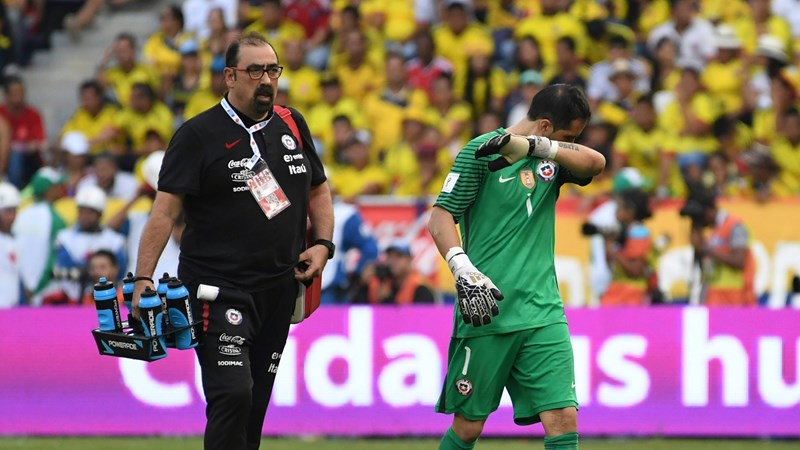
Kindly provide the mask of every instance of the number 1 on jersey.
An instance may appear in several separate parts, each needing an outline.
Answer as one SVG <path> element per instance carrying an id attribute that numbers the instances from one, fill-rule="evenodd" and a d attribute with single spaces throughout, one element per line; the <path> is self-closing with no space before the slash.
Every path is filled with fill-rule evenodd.
<path id="1" fill-rule="evenodd" d="M 469 363 L 470 361 L 471 349 L 472 348 L 464 346 L 465 350 L 466 353 L 464 365 L 462 371 L 462 375 L 466 375 L 468 370 Z"/>

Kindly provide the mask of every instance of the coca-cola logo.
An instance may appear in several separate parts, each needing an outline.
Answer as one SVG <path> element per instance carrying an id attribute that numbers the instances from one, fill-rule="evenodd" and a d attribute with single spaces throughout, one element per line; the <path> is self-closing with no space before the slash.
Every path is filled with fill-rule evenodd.
<path id="1" fill-rule="evenodd" d="M 249 158 L 244 158 L 240 160 L 233 160 L 229 161 L 228 166 L 229 169 L 239 168 L 246 167 L 247 161 L 248 163 Z"/>
<path id="2" fill-rule="evenodd" d="M 242 337 L 237 335 L 232 336 L 224 333 L 219 337 L 219 342 L 227 342 L 232 343 L 238 345 L 243 345 L 245 341 L 246 340 Z"/>

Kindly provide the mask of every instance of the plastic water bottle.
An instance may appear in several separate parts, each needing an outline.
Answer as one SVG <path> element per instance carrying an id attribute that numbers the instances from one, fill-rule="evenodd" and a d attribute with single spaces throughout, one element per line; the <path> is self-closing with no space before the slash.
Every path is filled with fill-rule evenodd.
<path id="1" fill-rule="evenodd" d="M 117 299 L 117 292 L 113 283 L 108 281 L 105 277 L 102 277 L 97 284 L 94 285 L 94 290 L 93 295 L 95 302 L 98 317 L 99 327 L 100 331 L 117 332 L 122 331 L 122 324 L 119 306 Z"/>
<path id="2" fill-rule="evenodd" d="M 133 279 L 134 278 L 132 273 L 128 272 L 126 276 L 122 281 L 122 291 L 124 303 L 128 312 L 127 318 L 129 327 L 132 328 L 135 334 L 141 334 L 142 332 L 140 321 L 134 319 L 132 315 L 132 299 L 135 285 Z"/>
<path id="3" fill-rule="evenodd" d="M 147 286 L 141 295 L 139 304 L 141 325 L 145 336 L 149 337 L 162 336 L 157 339 L 152 340 L 150 351 L 151 355 L 155 355 L 159 350 L 159 344 L 164 353 L 163 355 L 153 356 L 153 359 L 159 359 L 167 356 L 162 327 L 163 312 L 161 302 L 158 296 L 157 292 Z"/>
<path id="4" fill-rule="evenodd" d="M 162 276 L 158 281 L 157 292 L 161 302 L 164 315 L 164 320 L 165 332 L 170 332 L 172 328 L 170 322 L 167 306 L 167 301 L 166 296 L 168 288 L 168 284 L 171 278 L 167 272 L 164 272 Z M 167 334 L 165 338 L 166 346 L 175 348 L 174 334 Z"/>
<path id="5" fill-rule="evenodd" d="M 195 327 L 190 326 L 194 321 L 188 291 L 181 281 L 173 277 L 168 284 L 167 299 L 168 313 L 171 326 L 175 329 L 186 328 L 175 333 L 175 344 L 177 349 L 183 349 L 194 348 L 199 344 Z"/>

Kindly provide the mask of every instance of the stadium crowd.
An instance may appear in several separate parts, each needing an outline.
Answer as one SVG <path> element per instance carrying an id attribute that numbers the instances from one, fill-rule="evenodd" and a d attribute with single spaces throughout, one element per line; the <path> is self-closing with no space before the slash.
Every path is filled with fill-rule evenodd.
<path id="1" fill-rule="evenodd" d="M 156 186 L 159 160 L 174 131 L 189 118 L 219 102 L 226 89 L 223 73 L 227 44 L 241 33 L 260 32 L 274 45 L 283 67 L 275 103 L 293 106 L 305 115 L 339 203 L 350 204 L 361 196 L 430 197 L 437 195 L 455 155 L 471 137 L 515 123 L 526 114 L 531 98 L 545 85 L 562 82 L 583 88 L 594 115 L 579 141 L 602 152 L 609 163 L 588 187 L 572 187 L 561 195 L 580 197 L 587 213 L 599 205 L 612 204 L 610 226 L 588 220 L 584 234 L 601 238 L 595 246 L 610 278 L 611 304 L 658 302 L 652 287 L 652 255 L 656 246 L 645 225 L 653 204 L 663 200 L 690 198 L 682 212 L 693 219 L 692 243 L 699 257 L 718 263 L 708 271 L 730 283 L 750 271 L 746 228 L 716 207 L 716 197 L 739 197 L 763 202 L 800 195 L 800 5 L 794 0 L 395 0 L 188 0 L 162 8 L 158 27 L 144 43 L 121 31 L 78 90 L 79 106 L 57 136 L 47 136 L 36 105 L 27 104 L 25 75 L 5 77 L 0 115 L 0 172 L 6 181 L 0 188 L 0 283 L 5 294 L 0 306 L 80 303 L 91 299 L 91 283 L 103 272 L 119 280 L 135 259 L 136 244 Z M 336 302 L 412 303 L 422 281 L 402 265 L 412 255 L 408 246 L 396 242 L 380 253 L 367 235 L 352 245 L 367 256 L 356 273 L 338 275 Z M 7 1 L 0 23 L 0 69 L 8 64 L 27 65 L 31 31 L 18 16 L 33 12 Z M 102 4 L 89 0 L 62 24 L 77 40 Z M 173 237 L 163 271 L 175 272 L 180 229 Z M 705 228 L 727 243 L 720 249 L 710 248 Z M 710 220 L 703 220 L 703 210 L 713 210 Z M 431 302 L 430 291 L 420 297 Z"/>

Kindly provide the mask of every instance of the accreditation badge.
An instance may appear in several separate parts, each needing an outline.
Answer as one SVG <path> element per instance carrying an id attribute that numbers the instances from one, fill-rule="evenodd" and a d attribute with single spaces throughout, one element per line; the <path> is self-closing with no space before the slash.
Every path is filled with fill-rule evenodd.
<path id="1" fill-rule="evenodd" d="M 268 219 L 271 219 L 287 208 L 291 204 L 285 193 L 280 186 L 266 163 L 263 159 L 259 159 L 253 169 L 254 175 L 247 180 L 247 184 L 251 193 Z"/>

